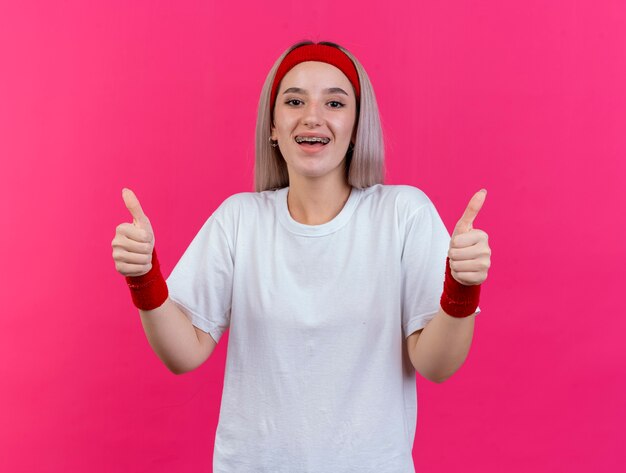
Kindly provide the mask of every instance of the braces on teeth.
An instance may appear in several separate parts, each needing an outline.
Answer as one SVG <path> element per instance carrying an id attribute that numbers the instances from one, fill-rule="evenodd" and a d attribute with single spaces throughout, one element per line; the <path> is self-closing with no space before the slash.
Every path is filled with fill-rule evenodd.
<path id="1" fill-rule="evenodd" d="M 308 142 L 319 142 L 325 144 L 327 144 L 330 140 L 329 138 L 313 137 L 296 137 L 295 139 L 297 143 Z"/>

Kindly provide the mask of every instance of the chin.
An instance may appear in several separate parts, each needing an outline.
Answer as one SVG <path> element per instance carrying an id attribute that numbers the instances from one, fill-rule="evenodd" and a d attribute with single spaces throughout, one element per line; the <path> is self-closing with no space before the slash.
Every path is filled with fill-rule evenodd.
<path id="1" fill-rule="evenodd" d="M 320 178 L 331 175 L 339 171 L 338 167 L 343 169 L 344 163 L 340 163 L 336 166 L 330 167 L 325 166 L 321 167 L 313 165 L 314 166 L 288 166 L 290 174 L 296 174 L 308 178 Z"/>

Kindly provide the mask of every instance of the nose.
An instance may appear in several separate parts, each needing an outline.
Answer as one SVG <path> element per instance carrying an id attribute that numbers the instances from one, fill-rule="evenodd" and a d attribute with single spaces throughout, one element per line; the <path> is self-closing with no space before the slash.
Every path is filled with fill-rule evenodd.
<path id="1" fill-rule="evenodd" d="M 308 127 L 316 126 L 320 126 L 323 122 L 323 116 L 322 103 L 317 101 L 311 100 L 304 109 L 302 120 L 303 124 Z"/>

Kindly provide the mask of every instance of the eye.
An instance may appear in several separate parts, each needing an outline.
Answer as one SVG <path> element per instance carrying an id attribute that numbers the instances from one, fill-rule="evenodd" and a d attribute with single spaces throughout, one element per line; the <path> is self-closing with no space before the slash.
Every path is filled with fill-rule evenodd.
<path id="1" fill-rule="evenodd" d="M 332 105 L 331 106 L 331 108 L 343 108 L 345 106 L 342 102 L 336 101 L 332 101 L 328 103 Z M 331 104 L 336 104 L 334 105 Z"/>
<path id="2" fill-rule="evenodd" d="M 289 99 L 291 100 L 287 100 L 285 103 L 289 105 L 294 105 L 296 106 L 302 103 L 302 101 L 298 99 Z M 292 103 L 294 102 L 299 102 L 296 104 Z"/>

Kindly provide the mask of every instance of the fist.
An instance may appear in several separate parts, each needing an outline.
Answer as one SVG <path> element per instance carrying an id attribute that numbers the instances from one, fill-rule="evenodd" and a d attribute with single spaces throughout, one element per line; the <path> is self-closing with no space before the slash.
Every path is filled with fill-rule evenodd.
<path id="1" fill-rule="evenodd" d="M 485 200 L 487 192 L 484 188 L 480 190 L 471 199 L 463 215 L 456 225 L 452 234 L 448 254 L 451 272 L 454 279 L 460 283 L 468 286 L 481 284 L 486 280 L 491 261 L 491 250 L 488 244 L 488 234 L 482 230 L 473 228 L 473 223 Z"/>
<path id="2" fill-rule="evenodd" d="M 155 239 L 151 224 L 134 193 L 129 189 L 123 188 L 122 193 L 122 198 L 133 219 L 133 223 L 122 223 L 117 226 L 115 236 L 112 242 L 112 254 L 116 269 L 121 275 L 133 277 L 141 276 L 149 272 L 152 267 L 152 254 L 155 243 Z"/>

